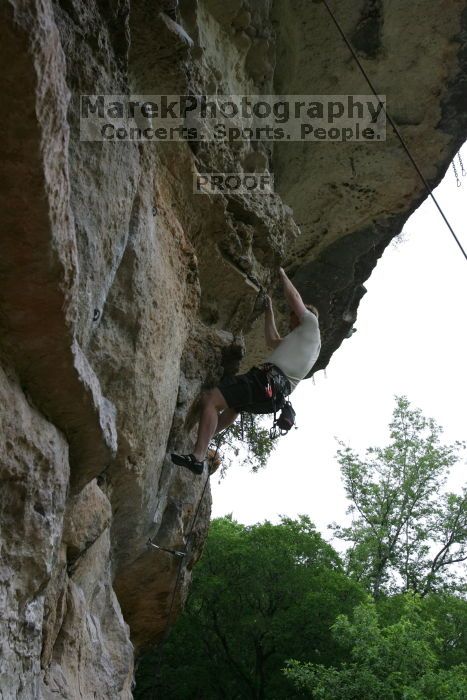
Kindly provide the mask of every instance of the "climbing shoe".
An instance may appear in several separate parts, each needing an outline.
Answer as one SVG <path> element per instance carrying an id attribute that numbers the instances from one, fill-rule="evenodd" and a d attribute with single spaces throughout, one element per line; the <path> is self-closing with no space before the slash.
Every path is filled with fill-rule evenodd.
<path id="1" fill-rule="evenodd" d="M 171 456 L 172 462 L 177 465 L 185 467 L 197 475 L 201 475 L 204 469 L 204 461 L 197 461 L 193 454 L 185 455 L 180 455 L 172 452 Z"/>

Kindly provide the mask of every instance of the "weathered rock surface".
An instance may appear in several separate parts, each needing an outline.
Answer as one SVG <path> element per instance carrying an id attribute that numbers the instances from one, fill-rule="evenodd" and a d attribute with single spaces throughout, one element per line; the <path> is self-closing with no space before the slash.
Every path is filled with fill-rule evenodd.
<path id="1" fill-rule="evenodd" d="M 6 0 L 0 5 L 1 105 L 0 360 L 1 493 L 0 536 L 0 698 L 131 698 L 134 651 L 158 640 L 183 604 L 209 523 L 210 487 L 171 465 L 167 453 L 191 447 L 198 392 L 228 372 L 253 363 L 264 351 L 257 309 L 258 284 L 270 289 L 281 303 L 274 285 L 276 265 L 283 263 L 307 300 L 319 305 L 324 343 L 318 367 L 324 367 L 353 325 L 365 282 L 386 246 L 426 194 L 392 133 L 384 143 L 101 143 L 79 141 L 79 101 L 82 94 L 368 94 L 368 89 L 321 3 L 304 0 L 137 0 Z M 382 0 L 343 0 L 335 11 L 419 162 L 432 186 L 439 181 L 467 133 L 466 56 L 467 9 L 464 0 L 393 2 Z M 269 197 L 193 194 L 193 173 L 202 172 L 274 172 L 277 193 Z M 171 554 L 147 546 L 148 537 L 161 546 L 188 551 L 182 565 Z"/>

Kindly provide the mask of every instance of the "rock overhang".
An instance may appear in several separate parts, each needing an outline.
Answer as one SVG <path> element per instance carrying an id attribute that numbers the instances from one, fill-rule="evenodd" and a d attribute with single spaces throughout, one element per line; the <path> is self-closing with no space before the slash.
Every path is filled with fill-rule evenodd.
<path id="1" fill-rule="evenodd" d="M 315 369 L 323 368 L 352 328 L 366 281 L 385 248 L 427 194 L 391 132 L 384 144 L 279 143 L 133 144 L 83 143 L 79 137 L 78 110 L 80 94 L 214 94 L 366 94 L 365 83 L 321 4 L 295 0 L 257 1 L 189 0 L 109 4 L 95 2 L 31 3 L 28 8 L 18 0 L 3 7 L 8 41 L 2 47 L 22 52 L 17 63 L 31 106 L 31 129 L 12 128 L 13 147 L 6 155 L 9 188 L 2 197 L 4 265 L 0 270 L 2 290 L 2 360 L 21 411 L 51 442 L 25 440 L 23 425 L 15 424 L 19 453 L 6 444 L 6 482 L 16 472 L 30 487 L 25 530 L 38 536 L 40 509 L 54 526 L 54 539 L 44 545 L 44 568 L 32 575 L 19 565 L 13 575 L 26 600 L 45 590 L 44 645 L 41 671 L 36 643 L 21 671 L 27 700 L 36 695 L 41 672 L 45 690 L 76 691 L 80 684 L 103 697 L 129 697 L 132 671 L 130 635 L 138 649 L 160 638 L 165 629 L 178 572 L 168 553 L 147 550 L 148 535 L 159 544 L 184 548 L 203 489 L 171 465 L 167 452 L 190 447 L 199 390 L 238 368 L 245 344 L 244 366 L 263 356 L 262 324 L 255 304 L 260 285 L 270 290 L 281 311 L 275 271 L 283 263 L 305 298 L 319 306 L 324 349 Z M 438 183 L 467 133 L 466 48 L 466 3 L 404 3 L 347 0 L 335 12 L 380 91 L 388 95 L 388 107 L 432 187 Z M 241 173 L 257 169 L 275 174 L 276 192 L 267 198 L 238 195 L 194 195 L 192 175 L 198 171 L 229 172 L 232 168 Z M 171 613 L 178 614 L 188 590 L 192 565 L 200 554 L 209 523 L 210 497 L 206 492 Z M 44 471 L 56 497 L 34 507 L 33 492 Z M 97 620 L 99 654 L 94 656 L 85 621 Z M 21 283 L 24 270 L 35 271 L 39 286 Z M 39 146 L 42 127 L 55 159 Z M 31 318 L 32 298 L 47 323 Z M 29 471 L 31 442 L 40 468 Z M 25 198 L 21 172 L 34 186 Z M 85 661 L 76 668 L 74 643 Z M 73 493 L 68 492 L 69 447 Z M 13 666 L 21 654 L 20 644 L 11 657 Z"/>

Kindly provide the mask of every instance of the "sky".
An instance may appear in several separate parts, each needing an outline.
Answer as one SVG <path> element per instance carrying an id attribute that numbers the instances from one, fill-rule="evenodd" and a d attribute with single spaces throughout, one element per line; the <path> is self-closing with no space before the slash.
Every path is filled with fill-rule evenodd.
<path id="1" fill-rule="evenodd" d="M 400 243 L 390 245 L 365 285 L 368 291 L 360 304 L 355 333 L 343 343 L 331 360 L 326 371 L 317 372 L 314 379 L 301 382 L 291 397 L 297 416 L 297 429 L 282 437 L 266 468 L 255 474 L 234 462 L 220 483 L 217 474 L 211 478 L 213 501 L 212 518 L 231 513 L 240 523 L 251 524 L 267 520 L 277 522 L 281 515 L 292 517 L 307 513 L 326 539 L 331 540 L 330 522 L 347 522 L 346 511 L 348 506 L 335 457 L 338 437 L 360 452 L 372 445 L 384 445 L 388 440 L 388 427 L 394 406 L 394 395 L 406 395 L 411 403 L 443 426 L 446 442 L 467 438 L 467 263 L 430 197 L 412 215 L 403 230 Z M 435 194 L 463 246 L 467 249 L 466 195 L 467 177 L 458 186 L 451 166 Z M 467 468 L 464 463 L 454 470 L 447 484 L 452 491 L 460 490 L 466 479 Z M 467 144 L 460 153 L 467 164 Z"/>

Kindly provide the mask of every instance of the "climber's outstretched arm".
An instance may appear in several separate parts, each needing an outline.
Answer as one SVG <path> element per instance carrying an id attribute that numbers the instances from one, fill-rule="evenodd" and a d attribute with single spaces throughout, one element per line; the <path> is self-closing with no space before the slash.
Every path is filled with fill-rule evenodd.
<path id="1" fill-rule="evenodd" d="M 282 340 L 276 328 L 271 298 L 268 295 L 265 300 L 265 335 L 266 343 L 269 348 L 274 348 L 278 346 Z"/>
<path id="2" fill-rule="evenodd" d="M 283 268 L 279 268 L 279 272 L 283 286 L 284 295 L 290 308 L 295 314 L 300 321 L 306 310 L 306 308 L 301 296 L 287 276 Z"/>

